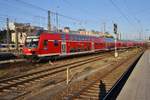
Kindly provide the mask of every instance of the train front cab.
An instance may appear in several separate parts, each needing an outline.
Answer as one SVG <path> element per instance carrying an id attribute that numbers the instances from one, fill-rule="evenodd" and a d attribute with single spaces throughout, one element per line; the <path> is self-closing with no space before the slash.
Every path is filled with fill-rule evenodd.
<path id="1" fill-rule="evenodd" d="M 61 50 L 61 47 L 63 50 L 63 46 L 62 48 L 61 45 L 60 35 L 58 34 L 43 33 L 38 36 L 30 37 L 32 36 L 27 37 L 25 45 L 25 47 L 23 48 L 23 52 L 26 58 L 33 58 L 40 59 L 38 58 L 42 59 L 49 58 L 53 56 L 58 56 L 60 54 Z"/>
<path id="2" fill-rule="evenodd" d="M 23 48 L 23 53 L 25 58 L 31 58 L 31 57 L 35 58 L 37 55 L 38 51 L 39 37 L 37 36 L 28 36 L 26 39 L 25 46 Z"/>

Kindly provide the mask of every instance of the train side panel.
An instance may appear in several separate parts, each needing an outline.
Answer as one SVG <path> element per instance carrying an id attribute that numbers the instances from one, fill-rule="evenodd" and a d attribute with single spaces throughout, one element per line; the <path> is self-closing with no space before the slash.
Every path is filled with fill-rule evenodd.
<path id="1" fill-rule="evenodd" d="M 33 40 L 39 39 L 37 40 L 39 41 L 32 41 L 34 42 L 38 42 L 37 45 L 38 46 L 27 46 L 23 48 L 23 53 L 26 55 L 34 55 L 32 56 L 36 55 L 39 57 L 43 57 L 47 56 L 51 57 L 52 56 L 60 56 L 65 55 L 63 56 L 70 55 L 83 53 L 98 52 L 96 51 L 107 50 L 113 50 L 115 46 L 114 39 L 115 38 L 110 38 L 98 37 L 90 36 L 75 34 L 56 33 L 51 33 L 43 32 L 35 39 L 34 37 Z M 142 42 L 128 41 L 124 41 L 118 40 L 116 44 L 117 46 L 117 48 L 122 48 L 131 47 L 139 45 L 140 46 L 144 45 L 144 43 Z M 28 44 L 30 44 L 29 42 Z M 29 38 L 30 40 L 30 37 Z"/>
<path id="2" fill-rule="evenodd" d="M 39 49 L 38 56 L 46 56 L 59 55 L 61 52 L 61 39 L 60 34 L 41 34 L 40 37 L 39 42 L 39 44 L 38 51 Z"/>

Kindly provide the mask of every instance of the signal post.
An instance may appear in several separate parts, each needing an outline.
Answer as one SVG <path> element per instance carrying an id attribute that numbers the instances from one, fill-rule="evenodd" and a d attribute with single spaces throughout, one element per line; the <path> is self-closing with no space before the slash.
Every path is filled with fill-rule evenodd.
<path id="1" fill-rule="evenodd" d="M 114 28 L 115 40 L 115 52 L 114 56 L 117 57 L 118 57 L 117 46 L 117 24 L 114 24 Z"/>

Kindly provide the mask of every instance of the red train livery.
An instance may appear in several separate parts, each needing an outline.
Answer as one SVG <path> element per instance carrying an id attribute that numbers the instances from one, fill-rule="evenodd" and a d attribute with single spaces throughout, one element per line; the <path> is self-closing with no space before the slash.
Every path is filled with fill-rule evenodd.
<path id="1" fill-rule="evenodd" d="M 94 36 L 90 36 L 77 34 L 57 33 L 40 32 L 36 32 L 38 33 L 34 36 L 29 36 L 26 38 L 26 42 L 24 47 L 23 48 L 23 54 L 26 56 L 32 56 L 40 58 L 41 57 L 45 57 L 60 56 L 64 56 L 77 54 L 88 53 L 94 52 L 102 50 L 107 50 L 114 49 L 115 44 L 114 43 L 114 39 L 112 38 L 107 38 Z M 143 44 L 143 42 L 127 41 L 117 41 L 117 44 L 116 44 L 118 48 L 130 47 L 137 46 L 142 46 Z"/>

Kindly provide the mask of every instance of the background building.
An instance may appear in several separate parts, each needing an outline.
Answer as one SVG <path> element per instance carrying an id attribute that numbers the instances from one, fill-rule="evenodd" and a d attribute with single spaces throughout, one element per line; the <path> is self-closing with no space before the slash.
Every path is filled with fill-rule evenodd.
<path id="1" fill-rule="evenodd" d="M 27 35 L 31 35 L 33 31 L 38 30 L 42 30 L 45 28 L 36 26 L 31 26 L 30 23 L 16 23 L 12 22 L 14 23 L 9 23 L 9 29 L 14 31 L 11 32 L 11 42 L 16 43 L 16 42 L 18 38 L 18 43 L 24 44 L 25 43 L 25 39 Z"/>

